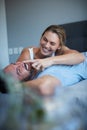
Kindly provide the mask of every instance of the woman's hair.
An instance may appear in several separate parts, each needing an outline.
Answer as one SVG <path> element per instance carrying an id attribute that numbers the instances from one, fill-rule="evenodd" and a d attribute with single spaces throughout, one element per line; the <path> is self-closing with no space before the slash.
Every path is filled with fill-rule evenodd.
<path id="1" fill-rule="evenodd" d="M 65 31 L 63 27 L 58 25 L 51 25 L 47 27 L 42 34 L 42 36 L 48 31 L 50 31 L 57 34 L 60 40 L 60 42 L 61 48 L 64 44 L 65 46 L 66 39 L 66 35 Z"/>

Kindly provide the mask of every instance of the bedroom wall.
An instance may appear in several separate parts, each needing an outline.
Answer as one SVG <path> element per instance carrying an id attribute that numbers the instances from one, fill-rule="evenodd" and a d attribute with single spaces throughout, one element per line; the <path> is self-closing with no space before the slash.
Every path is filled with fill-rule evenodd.
<path id="1" fill-rule="evenodd" d="M 85 20 L 87 20 L 87 7 L 86 0 L 47 0 L 42 1 L 40 0 L 5 0 L 6 6 L 7 25 L 8 37 L 9 56 L 10 62 L 14 62 L 16 60 L 20 53 L 23 47 L 35 45 L 38 46 L 40 37 L 42 32 L 48 25 L 53 24 L 61 24 L 73 22 Z"/>
<path id="2" fill-rule="evenodd" d="M 8 50 L 8 46 L 7 33 L 6 17 L 5 6 L 4 0 L 0 0 L 0 69 L 1 69 L 7 65 L 9 64 L 9 59 Z"/>

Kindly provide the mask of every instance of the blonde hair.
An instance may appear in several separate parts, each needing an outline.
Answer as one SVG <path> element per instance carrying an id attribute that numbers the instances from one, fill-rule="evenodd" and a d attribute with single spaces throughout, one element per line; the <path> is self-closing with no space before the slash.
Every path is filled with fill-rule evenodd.
<path id="1" fill-rule="evenodd" d="M 51 25 L 49 26 L 48 26 L 42 34 L 42 36 L 46 33 L 44 32 L 50 31 L 57 34 L 59 39 L 60 39 L 60 46 L 63 47 L 61 46 L 65 45 L 66 39 L 66 35 L 65 31 L 63 27 L 58 25 Z"/>

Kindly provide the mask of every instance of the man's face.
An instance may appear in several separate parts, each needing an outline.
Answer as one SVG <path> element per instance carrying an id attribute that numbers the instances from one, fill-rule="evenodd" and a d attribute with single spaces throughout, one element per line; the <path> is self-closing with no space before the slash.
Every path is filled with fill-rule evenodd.
<path id="1" fill-rule="evenodd" d="M 11 74 L 16 78 L 20 80 L 24 80 L 26 78 L 30 76 L 31 67 L 31 63 L 28 63 L 18 62 L 16 63 L 8 65 L 5 69 L 4 67 L 4 72 L 7 73 Z"/>

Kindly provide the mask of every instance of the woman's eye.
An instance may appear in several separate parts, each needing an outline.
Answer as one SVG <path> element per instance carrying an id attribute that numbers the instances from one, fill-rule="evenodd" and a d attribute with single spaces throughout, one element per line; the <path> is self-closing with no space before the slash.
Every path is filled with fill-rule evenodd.
<path id="1" fill-rule="evenodd" d="M 50 43 L 52 44 L 50 45 L 55 46 L 55 43 L 53 42 Z"/>

